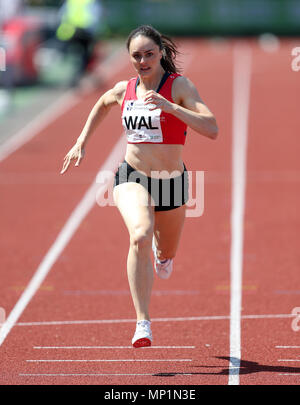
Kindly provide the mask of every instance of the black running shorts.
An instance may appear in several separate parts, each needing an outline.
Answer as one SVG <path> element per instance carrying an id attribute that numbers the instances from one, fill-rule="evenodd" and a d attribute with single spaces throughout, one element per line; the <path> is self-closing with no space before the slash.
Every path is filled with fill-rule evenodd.
<path id="1" fill-rule="evenodd" d="M 145 187 L 154 200 L 155 206 L 155 211 L 163 211 L 175 209 L 185 204 L 188 200 L 188 173 L 184 164 L 184 172 L 179 176 L 165 179 L 161 179 L 148 177 L 136 170 L 124 160 L 120 165 L 115 175 L 114 186 L 128 182 L 135 182 L 140 184 Z"/>

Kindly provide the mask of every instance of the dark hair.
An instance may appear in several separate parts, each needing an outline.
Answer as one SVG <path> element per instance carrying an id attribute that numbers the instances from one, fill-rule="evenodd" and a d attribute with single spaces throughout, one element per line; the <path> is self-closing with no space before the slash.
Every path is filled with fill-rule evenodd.
<path id="1" fill-rule="evenodd" d="M 161 64 L 165 71 L 172 73 L 177 73 L 179 70 L 175 63 L 176 58 L 179 53 L 176 45 L 171 38 L 167 37 L 168 36 L 162 34 L 150 25 L 142 25 L 134 30 L 130 33 L 127 39 L 127 50 L 129 51 L 130 44 L 132 39 L 140 35 L 147 37 L 153 40 L 159 47 L 159 49 L 163 51 L 163 55 L 161 60 Z"/>

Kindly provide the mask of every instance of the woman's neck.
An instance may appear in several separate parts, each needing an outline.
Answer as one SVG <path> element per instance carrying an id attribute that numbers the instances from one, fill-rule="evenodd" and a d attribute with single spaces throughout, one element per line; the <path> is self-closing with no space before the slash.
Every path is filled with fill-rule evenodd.
<path id="1" fill-rule="evenodd" d="M 141 88 L 147 91 L 150 90 L 156 90 L 158 87 L 164 74 L 165 74 L 165 71 L 162 67 L 155 75 L 147 77 L 143 77 L 139 76 L 139 86 L 141 86 Z"/>

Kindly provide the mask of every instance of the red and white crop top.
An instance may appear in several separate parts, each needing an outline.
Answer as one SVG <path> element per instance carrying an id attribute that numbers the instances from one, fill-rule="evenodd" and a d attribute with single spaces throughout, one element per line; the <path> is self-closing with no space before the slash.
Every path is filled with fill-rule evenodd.
<path id="1" fill-rule="evenodd" d="M 151 105 L 145 105 L 143 101 L 138 99 L 136 95 L 136 89 L 140 79 L 137 77 L 129 80 L 122 106 L 122 122 L 127 138 L 128 143 L 132 144 L 137 143 L 184 144 L 185 145 L 187 125 L 173 115 L 165 112 L 158 108 L 150 112 Z M 160 94 L 169 101 L 174 102 L 172 98 L 172 86 L 174 79 L 181 75 L 178 74 L 165 72 L 157 91 Z"/>

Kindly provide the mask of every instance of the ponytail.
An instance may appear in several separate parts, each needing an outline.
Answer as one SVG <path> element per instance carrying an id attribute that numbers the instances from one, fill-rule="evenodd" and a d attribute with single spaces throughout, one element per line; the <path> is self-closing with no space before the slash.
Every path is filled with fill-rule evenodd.
<path id="1" fill-rule="evenodd" d="M 179 53 L 177 49 L 177 45 L 173 41 L 173 40 L 165 35 L 159 33 L 156 29 L 149 25 L 142 25 L 131 32 L 128 37 L 127 42 L 127 50 L 129 50 L 130 43 L 132 39 L 140 35 L 147 37 L 151 39 L 158 45 L 160 50 L 162 50 L 162 54 L 161 65 L 166 72 L 173 73 L 178 73 L 180 69 L 176 66 L 175 62 L 176 58 Z"/>
<path id="2" fill-rule="evenodd" d="M 163 56 L 161 60 L 161 64 L 165 71 L 172 73 L 178 73 L 178 68 L 175 64 L 175 62 L 176 58 L 179 53 L 176 44 L 170 38 L 164 35 L 161 35 L 161 39 L 163 54 Z"/>

